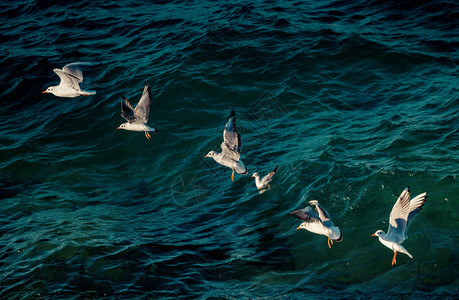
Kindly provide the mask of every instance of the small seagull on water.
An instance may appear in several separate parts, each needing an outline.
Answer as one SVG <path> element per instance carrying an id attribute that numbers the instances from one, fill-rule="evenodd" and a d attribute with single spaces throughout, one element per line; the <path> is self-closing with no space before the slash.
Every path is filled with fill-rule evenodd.
<path id="1" fill-rule="evenodd" d="M 306 208 L 291 212 L 289 214 L 303 221 L 297 229 L 305 229 L 311 232 L 318 234 L 327 236 L 328 240 L 328 245 L 330 249 L 332 244 L 333 246 L 333 241 L 340 242 L 342 241 L 342 233 L 338 227 L 334 225 L 329 215 L 319 204 L 317 200 L 309 201 L 310 205 L 315 205 L 316 212 L 309 205 Z"/>
<path id="2" fill-rule="evenodd" d="M 273 177 L 277 170 L 278 166 L 277 164 L 276 166 L 272 172 L 271 172 L 261 179 L 260 178 L 259 174 L 255 172 L 251 177 L 254 177 L 255 179 L 255 184 L 258 190 L 262 189 L 266 187 L 270 187 L 269 183 L 272 181 Z"/>
<path id="3" fill-rule="evenodd" d="M 223 135 L 224 140 L 221 144 L 222 152 L 217 154 L 215 151 L 210 151 L 205 157 L 212 157 L 216 162 L 220 164 L 228 167 L 232 169 L 232 182 L 234 179 L 234 175 L 235 171 L 242 175 L 246 175 L 248 171 L 247 170 L 244 164 L 240 159 L 240 150 L 242 145 L 241 140 L 240 134 L 236 130 L 236 118 L 234 110 L 231 110 L 230 116 L 228 121 L 224 128 Z"/>
<path id="4" fill-rule="evenodd" d="M 41 93 L 51 93 L 59 97 L 66 97 L 71 98 L 79 96 L 86 96 L 95 95 L 96 91 L 82 91 L 79 84 L 83 82 L 83 75 L 82 70 L 88 67 L 92 66 L 97 65 L 96 63 L 82 62 L 76 62 L 65 65 L 62 70 L 57 68 L 53 70 L 60 78 L 60 84 L 57 86 L 51 86 Z"/>
<path id="5" fill-rule="evenodd" d="M 410 191 L 409 187 L 406 187 L 399 197 L 394 205 L 390 214 L 388 231 L 386 235 L 382 230 L 378 230 L 371 236 L 378 236 L 381 243 L 392 250 L 393 250 L 394 254 L 392 261 L 392 265 L 396 264 L 396 257 L 398 251 L 407 255 L 413 260 L 413 256 L 400 244 L 408 237 L 406 233 L 410 224 L 415 216 L 418 214 L 427 199 L 427 193 L 423 193 L 410 200 Z"/>
<path id="6" fill-rule="evenodd" d="M 157 130 L 146 125 L 149 115 L 149 111 L 151 99 L 151 93 L 149 84 L 146 84 L 142 95 L 137 105 L 134 110 L 128 99 L 123 96 L 121 100 L 121 114 L 128 122 L 122 124 L 116 129 L 123 129 L 131 131 L 144 131 L 147 139 L 151 139 L 149 132 L 157 132 Z"/>

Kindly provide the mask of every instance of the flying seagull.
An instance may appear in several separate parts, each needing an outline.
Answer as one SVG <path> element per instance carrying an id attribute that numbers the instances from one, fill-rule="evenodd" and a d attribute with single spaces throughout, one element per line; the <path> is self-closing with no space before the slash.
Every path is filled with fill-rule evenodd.
<path id="1" fill-rule="evenodd" d="M 255 179 L 255 184 L 257 188 L 258 189 L 262 189 L 266 187 L 270 187 L 269 183 L 272 181 L 273 177 L 277 170 L 278 166 L 277 164 L 273 171 L 269 173 L 264 177 L 261 180 L 259 174 L 255 172 L 251 177 L 254 177 Z"/>
<path id="2" fill-rule="evenodd" d="M 92 66 L 97 65 L 96 63 L 82 62 L 75 62 L 66 65 L 61 69 L 54 68 L 56 69 L 52 70 L 59 76 L 61 80 L 58 86 L 51 86 L 41 93 L 51 93 L 59 97 L 64 97 L 71 98 L 76 97 L 81 95 L 86 96 L 95 95 L 96 91 L 82 91 L 79 84 L 83 82 L 83 75 L 82 70 Z"/>
<path id="3" fill-rule="evenodd" d="M 244 164 L 240 159 L 240 151 L 242 146 L 240 134 L 236 130 L 236 118 L 234 110 L 231 110 L 230 116 L 228 121 L 224 128 L 223 135 L 224 140 L 221 144 L 222 152 L 218 153 L 214 151 L 210 151 L 205 157 L 209 157 L 213 158 L 216 162 L 220 164 L 228 167 L 232 169 L 232 182 L 234 179 L 234 175 L 235 171 L 239 174 L 244 175 L 248 172 Z"/>
<path id="4" fill-rule="evenodd" d="M 406 187 L 399 197 L 394 205 L 390 214 L 387 234 L 381 230 L 377 230 L 372 236 L 378 236 L 381 243 L 395 252 L 392 261 L 392 265 L 396 264 L 396 257 L 398 251 L 407 255 L 412 259 L 414 257 L 401 245 L 407 237 L 406 233 L 410 224 L 414 218 L 419 212 L 427 199 L 427 193 L 423 193 L 410 200 L 410 191 L 409 187 Z"/>
<path id="5" fill-rule="evenodd" d="M 134 109 L 128 100 L 123 96 L 121 100 L 121 114 L 128 122 L 122 124 L 116 129 L 123 129 L 131 131 L 144 131 L 147 139 L 151 139 L 149 132 L 157 132 L 156 129 L 150 127 L 146 124 L 148 120 L 150 104 L 151 100 L 151 93 L 149 84 L 146 84 L 144 88 L 143 93 L 138 103 Z"/>
<path id="6" fill-rule="evenodd" d="M 342 233 L 339 228 L 335 226 L 326 210 L 322 208 L 319 204 L 317 200 L 313 200 L 308 203 L 315 206 L 315 212 L 309 205 L 306 208 L 291 212 L 288 214 L 303 221 L 297 229 L 305 229 L 311 232 L 318 234 L 327 236 L 328 240 L 328 245 L 330 249 L 332 244 L 333 246 L 333 241 L 340 242 L 342 241 Z"/>

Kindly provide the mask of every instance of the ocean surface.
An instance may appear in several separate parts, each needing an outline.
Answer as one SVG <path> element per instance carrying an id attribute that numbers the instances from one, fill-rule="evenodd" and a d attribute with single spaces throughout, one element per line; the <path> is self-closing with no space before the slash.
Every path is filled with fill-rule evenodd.
<path id="1" fill-rule="evenodd" d="M 137 298 L 262 299 L 380 298 L 389 299 L 454 299 L 459 294 L 459 196 L 459 2 L 452 0 L 426 1 L 351 1 L 333 0 L 303 1 L 67 1 L 3 1 L 0 5 L 0 299 L 133 299 Z M 379 229 L 387 231 L 389 212 L 406 185 L 414 196 L 427 191 L 429 198 L 410 228 L 404 246 L 415 259 L 399 253 L 396 266 L 390 266 L 393 252 L 370 235 Z M 204 156 L 211 150 L 220 151 L 223 130 L 232 108 L 236 111 L 237 127 L 242 137 L 242 158 L 250 174 L 231 179 L 231 170 Z M 287 213 L 305 207 L 314 198 L 320 202 L 343 232 L 343 241 L 328 248 L 326 237 L 295 228 L 302 222 Z M 146 83 L 150 83 L 153 97 L 148 124 L 159 130 L 149 141 L 142 132 L 116 130 L 125 121 L 120 114 L 120 99 L 124 94 L 135 106 Z M 53 69 L 78 61 L 100 63 L 84 72 L 83 88 L 98 91 L 91 97 L 61 98 L 41 92 L 60 81 Z M 265 175 L 280 165 L 270 189 L 259 194 L 250 175 L 256 172 Z"/>

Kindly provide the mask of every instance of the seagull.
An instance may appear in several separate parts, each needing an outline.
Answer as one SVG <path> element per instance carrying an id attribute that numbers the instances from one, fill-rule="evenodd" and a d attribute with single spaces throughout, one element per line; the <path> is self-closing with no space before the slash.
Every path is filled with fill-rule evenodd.
<path id="1" fill-rule="evenodd" d="M 232 182 L 234 179 L 234 175 L 235 171 L 242 175 L 246 175 L 248 172 L 244 164 L 240 159 L 240 152 L 242 144 L 240 134 L 236 130 L 236 118 L 234 110 L 231 110 L 230 116 L 228 121 L 224 128 L 223 135 L 224 140 L 221 144 L 222 152 L 218 153 L 214 151 L 210 151 L 205 157 L 209 157 L 213 158 L 216 162 L 220 164 L 228 167 L 232 169 Z"/>
<path id="2" fill-rule="evenodd" d="M 151 93 L 149 84 L 146 84 L 144 88 L 143 93 L 137 105 L 134 109 L 128 100 L 123 96 L 121 100 L 121 114 L 128 122 L 122 124 L 116 129 L 123 129 L 131 131 L 144 131 L 147 139 L 151 139 L 149 132 L 157 132 L 157 130 L 146 125 L 148 120 L 150 104 L 151 100 Z"/>
<path id="3" fill-rule="evenodd" d="M 327 236 L 328 240 L 328 245 L 330 249 L 332 244 L 333 246 L 333 241 L 340 242 L 342 241 L 342 233 L 338 227 L 334 225 L 329 215 L 319 204 L 317 200 L 312 200 L 308 203 L 315 206 L 316 212 L 308 205 L 306 208 L 291 212 L 289 214 L 303 221 L 297 229 L 305 229 L 311 232 L 318 234 Z"/>
<path id="4" fill-rule="evenodd" d="M 278 166 L 277 164 L 275 168 L 275 169 L 260 180 L 260 178 L 259 174 L 255 172 L 251 177 L 254 177 L 255 179 L 255 184 L 257 188 L 258 189 L 262 189 L 266 187 L 270 187 L 269 183 L 272 181 L 273 177 L 277 170 Z"/>
<path id="5" fill-rule="evenodd" d="M 51 93 L 59 97 L 64 97 L 71 98 L 76 97 L 81 95 L 86 96 L 95 95 L 96 91 L 82 91 L 79 84 L 83 81 L 83 75 L 82 70 L 88 67 L 92 66 L 97 65 L 96 63 L 82 62 L 75 62 L 65 65 L 62 69 L 55 68 L 53 71 L 59 76 L 61 81 L 58 86 L 51 86 L 41 93 Z"/>
<path id="6" fill-rule="evenodd" d="M 413 256 L 400 244 L 407 238 L 406 232 L 411 222 L 421 209 L 427 199 L 427 193 L 423 193 L 410 200 L 410 191 L 409 187 L 406 187 L 399 197 L 394 205 L 390 214 L 388 231 L 386 235 L 382 230 L 378 230 L 371 236 L 378 236 L 381 243 L 395 252 L 392 261 L 392 265 L 396 264 L 396 257 L 398 251 L 407 255 L 413 260 Z"/>

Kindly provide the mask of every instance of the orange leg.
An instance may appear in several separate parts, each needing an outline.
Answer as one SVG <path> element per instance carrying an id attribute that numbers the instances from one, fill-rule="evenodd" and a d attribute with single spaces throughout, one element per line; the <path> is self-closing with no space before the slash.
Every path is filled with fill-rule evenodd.
<path id="1" fill-rule="evenodd" d="M 232 173 L 232 181 L 234 181 L 234 177 L 235 169 L 231 169 L 233 170 Z"/>
<path id="2" fill-rule="evenodd" d="M 145 137 L 146 135 L 147 139 L 150 139 L 151 138 L 150 134 L 146 131 L 145 132 Z"/>
<path id="3" fill-rule="evenodd" d="M 396 263 L 396 259 L 397 253 L 398 252 L 394 251 L 394 256 L 392 260 L 392 265 L 395 265 Z"/>
<path id="4" fill-rule="evenodd" d="M 327 235 L 328 241 L 328 245 L 330 249 L 332 244 L 333 246 L 333 240 L 331 240 Z"/>

